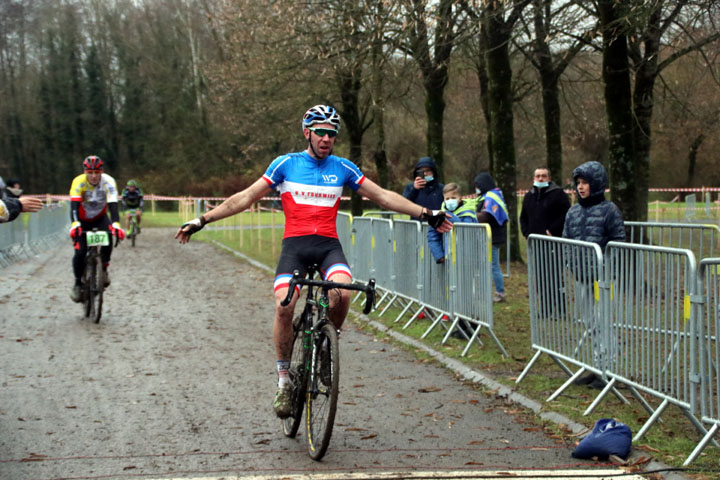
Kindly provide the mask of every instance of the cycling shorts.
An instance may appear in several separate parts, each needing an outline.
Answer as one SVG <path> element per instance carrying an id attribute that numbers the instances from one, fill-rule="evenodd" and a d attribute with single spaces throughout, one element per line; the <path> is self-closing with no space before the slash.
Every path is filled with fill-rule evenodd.
<path id="1" fill-rule="evenodd" d="M 315 235 L 308 235 L 284 238 L 282 242 L 282 249 L 276 271 L 276 276 L 274 286 L 275 291 L 281 288 L 287 288 L 292 277 L 294 270 L 299 270 L 303 277 L 307 272 L 307 266 L 317 265 L 324 280 L 331 280 L 332 276 L 341 273 L 348 275 L 352 280 L 352 275 L 339 240 L 335 238 Z"/>

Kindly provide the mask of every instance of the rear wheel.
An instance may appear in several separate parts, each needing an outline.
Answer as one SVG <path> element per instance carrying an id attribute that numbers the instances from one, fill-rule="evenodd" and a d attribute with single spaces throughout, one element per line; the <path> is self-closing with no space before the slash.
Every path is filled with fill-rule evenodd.
<path id="1" fill-rule="evenodd" d="M 305 352 L 303 339 L 304 335 L 302 317 L 298 316 L 293 322 L 293 341 L 289 372 L 291 382 L 293 386 L 292 401 L 292 412 L 290 417 L 283 419 L 283 431 L 285 435 L 292 438 L 295 437 L 299 428 L 301 421 L 304 403 L 306 386 Z"/>
<path id="2" fill-rule="evenodd" d="M 331 323 L 327 323 L 322 328 L 316 339 L 317 344 L 315 346 L 316 357 L 308 383 L 308 390 L 306 394 L 306 429 L 308 453 L 315 460 L 320 460 L 326 453 L 332 433 L 339 391 L 339 357 L 337 333 L 335 328 Z"/>

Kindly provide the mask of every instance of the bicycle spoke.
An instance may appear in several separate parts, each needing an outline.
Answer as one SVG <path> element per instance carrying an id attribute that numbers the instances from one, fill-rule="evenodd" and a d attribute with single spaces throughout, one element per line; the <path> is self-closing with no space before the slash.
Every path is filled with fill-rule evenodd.
<path id="1" fill-rule="evenodd" d="M 331 324 L 325 324 L 317 337 L 314 353 L 316 357 L 313 365 L 306 396 L 306 428 L 308 452 L 312 459 L 319 460 L 326 454 L 332 433 L 339 391 L 339 359 L 337 337 L 335 329 Z"/>

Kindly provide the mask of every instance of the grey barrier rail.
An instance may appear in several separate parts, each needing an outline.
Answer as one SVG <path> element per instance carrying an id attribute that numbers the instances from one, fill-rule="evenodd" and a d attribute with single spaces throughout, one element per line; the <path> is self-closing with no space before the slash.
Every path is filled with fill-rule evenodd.
<path id="1" fill-rule="evenodd" d="M 40 211 L 30 214 L 24 214 L 19 218 L 12 222 L 0 225 L 0 265 L 7 266 L 18 260 L 45 250 L 56 243 L 67 234 L 70 222 L 69 205 L 66 201 L 54 204 L 46 204 Z"/>
<path id="2" fill-rule="evenodd" d="M 712 224 L 702 224 L 647 222 L 636 222 L 628 221 L 624 223 L 628 231 L 628 239 L 630 243 L 689 249 L 694 252 L 695 258 L 703 259 L 716 256 L 718 251 L 718 242 L 720 242 L 720 227 Z"/>
<path id="3" fill-rule="evenodd" d="M 365 211 L 362 216 L 376 217 L 374 216 L 393 220 L 404 219 L 408 217 L 408 215 L 402 214 L 396 212 L 380 210 Z M 503 274 L 504 277 L 509 277 L 511 270 L 510 254 L 511 250 L 511 237 L 508 233 L 506 236 L 506 243 L 505 247 L 506 253 L 505 272 Z M 510 227 L 508 223 L 508 231 Z"/>
<path id="4" fill-rule="evenodd" d="M 352 268 L 354 277 L 362 281 L 374 276 L 382 294 L 376 305 L 382 316 L 391 305 L 398 305 L 402 308 L 394 322 L 398 322 L 410 315 L 403 328 L 407 328 L 422 315 L 428 316 L 432 323 L 423 334 L 423 338 L 440 324 L 447 330 L 442 343 L 447 341 L 451 333 L 457 329 L 464 335 L 467 343 L 461 355 L 466 355 L 473 342 L 482 345 L 479 335 L 484 328 L 506 356 L 507 352 L 493 331 L 491 263 L 489 254 L 491 242 L 489 226 L 480 224 L 457 224 L 449 236 L 450 253 L 446 262 L 437 264 L 429 253 L 427 246 L 427 234 L 430 227 L 414 221 L 402 220 L 388 220 L 370 217 L 357 217 L 352 219 L 351 235 L 347 234 L 348 227 L 347 216 L 338 219 L 338 234 Z M 471 327 L 472 334 L 467 335 L 458 325 L 461 320 Z M 456 261 L 459 253 L 462 261 Z"/>
<path id="5" fill-rule="evenodd" d="M 549 354 L 571 378 L 548 399 L 553 399 L 586 369 L 602 376 L 605 386 L 584 413 L 588 415 L 610 391 L 627 404 L 627 400 L 615 388 L 622 383 L 651 415 L 632 441 L 641 439 L 669 405 L 677 406 L 704 438 L 686 463 L 690 463 L 708 443 L 718 429 L 717 322 L 716 292 L 707 286 L 705 295 L 700 294 L 695 258 L 691 250 L 613 242 L 608 243 L 604 257 L 594 244 L 531 235 L 528 246 L 530 311 L 533 348 L 537 351 L 516 382 L 521 381 L 542 352 Z M 706 285 L 713 285 L 717 267 L 704 269 Z M 651 406 L 641 392 L 661 401 L 657 409 Z M 704 412 L 701 420 L 712 425 L 709 432 L 697 417 L 698 410 Z M 565 363 L 581 367 L 573 374 Z M 704 324 L 702 306 L 705 296 L 707 301 Z"/>
<path id="6" fill-rule="evenodd" d="M 720 258 L 710 258 L 701 260 L 698 290 L 702 294 L 704 303 L 698 327 L 699 373 L 701 379 L 700 404 L 700 410 L 701 420 L 712 426 L 701 440 L 685 462 L 684 467 L 696 459 L 720 429 L 720 372 L 718 362 L 720 362 L 720 343 L 717 336 L 720 331 Z"/>

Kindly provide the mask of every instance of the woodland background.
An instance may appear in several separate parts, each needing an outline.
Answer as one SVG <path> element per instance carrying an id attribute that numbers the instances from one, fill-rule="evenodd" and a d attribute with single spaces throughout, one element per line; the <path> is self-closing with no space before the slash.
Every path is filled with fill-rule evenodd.
<path id="1" fill-rule="evenodd" d="M 344 121 L 335 152 L 359 164 L 369 177 L 398 192 L 411 178 L 412 167 L 420 156 L 433 155 L 440 167 L 443 182 L 456 181 L 472 194 L 472 178 L 480 170 L 491 170 L 515 214 L 518 199 L 507 193 L 530 186 L 535 167 L 548 164 L 557 183 L 564 186 L 574 167 L 588 160 L 599 160 L 610 170 L 612 197 L 628 220 L 647 219 L 648 187 L 713 186 L 720 183 L 717 153 L 720 139 L 720 3 L 716 0 L 433 0 L 0 0 L 0 176 L 19 178 L 27 193 L 65 193 L 87 154 L 101 155 L 117 182 L 138 178 L 146 192 L 161 194 L 229 195 L 255 181 L 276 155 L 305 148 L 300 126 L 301 114 L 313 104 L 328 103 L 338 108 Z M 363 206 L 354 198 L 351 209 L 357 213 Z"/>

